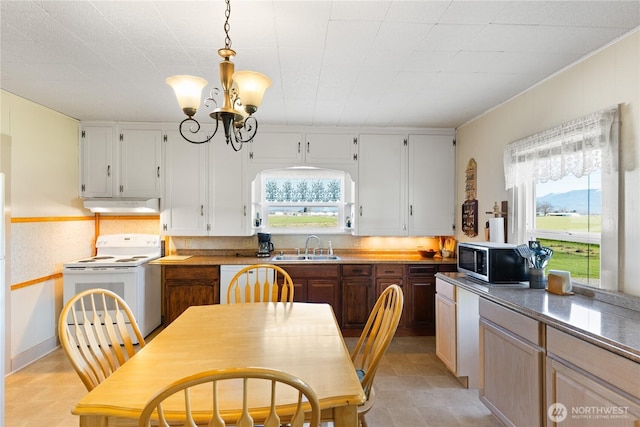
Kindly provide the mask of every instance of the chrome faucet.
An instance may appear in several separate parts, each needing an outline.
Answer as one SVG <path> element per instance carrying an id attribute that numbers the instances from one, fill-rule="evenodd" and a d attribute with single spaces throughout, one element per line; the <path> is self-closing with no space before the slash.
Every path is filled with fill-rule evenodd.
<path id="1" fill-rule="evenodd" d="M 322 247 L 322 243 L 318 236 L 314 235 L 309 235 L 306 240 L 305 245 L 305 256 L 309 255 L 308 254 L 309 246 L 309 241 L 312 239 L 318 240 L 317 241 L 320 247 Z M 314 248 L 314 256 L 315 254 L 315 250 L 318 248 Z"/>

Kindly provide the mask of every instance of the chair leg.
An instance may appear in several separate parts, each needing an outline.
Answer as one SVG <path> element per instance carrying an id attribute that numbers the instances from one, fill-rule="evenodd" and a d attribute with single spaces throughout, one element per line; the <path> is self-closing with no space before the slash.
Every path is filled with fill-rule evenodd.
<path id="1" fill-rule="evenodd" d="M 359 422 L 359 426 L 362 427 L 368 427 L 368 425 L 365 418 L 365 414 L 363 413 L 358 415 Z"/>

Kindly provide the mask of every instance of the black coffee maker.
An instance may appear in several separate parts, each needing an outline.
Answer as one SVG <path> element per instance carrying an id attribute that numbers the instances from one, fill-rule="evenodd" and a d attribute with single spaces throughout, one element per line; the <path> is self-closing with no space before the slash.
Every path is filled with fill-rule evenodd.
<path id="1" fill-rule="evenodd" d="M 259 257 L 269 257 L 271 253 L 274 249 L 274 245 L 271 241 L 271 233 L 257 233 L 258 237 L 258 251 L 256 255 Z"/>

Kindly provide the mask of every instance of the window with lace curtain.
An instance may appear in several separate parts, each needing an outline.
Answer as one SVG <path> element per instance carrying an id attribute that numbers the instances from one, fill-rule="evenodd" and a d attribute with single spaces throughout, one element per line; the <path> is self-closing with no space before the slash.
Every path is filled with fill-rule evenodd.
<path id="1" fill-rule="evenodd" d="M 507 189 L 511 189 L 519 212 L 516 232 L 519 244 L 531 240 L 538 240 L 555 251 L 547 268 L 570 271 L 574 282 L 613 290 L 617 289 L 617 235 L 616 220 L 618 212 L 617 143 L 617 108 L 610 108 L 596 112 L 509 144 L 504 153 L 505 180 Z"/>

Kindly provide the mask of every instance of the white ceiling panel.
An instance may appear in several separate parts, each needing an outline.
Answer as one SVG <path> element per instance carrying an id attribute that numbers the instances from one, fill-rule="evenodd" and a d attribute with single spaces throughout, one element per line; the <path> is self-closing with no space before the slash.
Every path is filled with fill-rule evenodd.
<path id="1" fill-rule="evenodd" d="M 273 82 L 257 115 L 261 123 L 298 125 L 456 127 L 640 26 L 640 1 L 469 1 L 231 0 L 230 31 L 236 69 L 253 69 L 269 76 Z M 221 0 L 46 1 L 0 0 L 0 81 L 2 89 L 82 120 L 147 121 L 180 121 L 182 116 L 171 90 L 165 83 L 166 77 L 177 74 L 198 74 L 209 81 L 205 94 L 220 86 L 217 50 L 224 46 L 225 3 Z M 197 115 L 209 120 L 204 106 Z"/>

